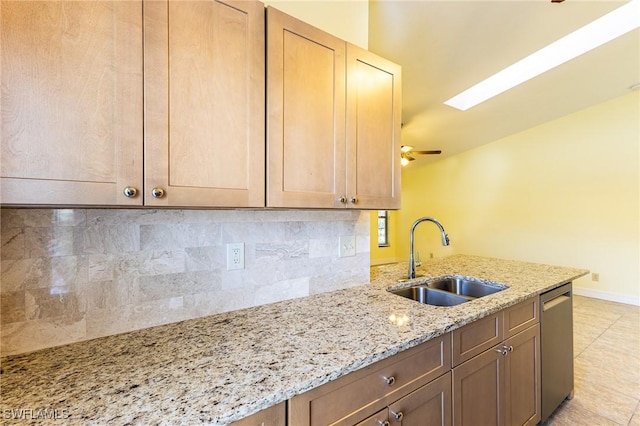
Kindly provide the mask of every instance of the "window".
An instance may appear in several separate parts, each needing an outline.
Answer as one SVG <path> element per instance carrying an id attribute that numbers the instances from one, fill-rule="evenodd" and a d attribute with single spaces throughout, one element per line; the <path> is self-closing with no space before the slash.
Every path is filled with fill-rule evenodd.
<path id="1" fill-rule="evenodd" d="M 378 211 L 378 222 L 377 226 L 378 232 L 378 247 L 389 247 L 388 226 L 389 212 L 384 210 L 380 210 L 382 211 Z"/>

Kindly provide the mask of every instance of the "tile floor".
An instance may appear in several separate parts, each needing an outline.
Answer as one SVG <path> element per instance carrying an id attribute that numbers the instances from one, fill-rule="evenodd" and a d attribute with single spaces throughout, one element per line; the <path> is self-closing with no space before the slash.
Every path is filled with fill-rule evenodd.
<path id="1" fill-rule="evenodd" d="M 574 296 L 574 371 L 575 395 L 572 400 L 566 400 L 544 424 L 555 426 L 595 425 L 600 426 L 618 425 L 640 426 L 640 307 L 578 296 Z"/>

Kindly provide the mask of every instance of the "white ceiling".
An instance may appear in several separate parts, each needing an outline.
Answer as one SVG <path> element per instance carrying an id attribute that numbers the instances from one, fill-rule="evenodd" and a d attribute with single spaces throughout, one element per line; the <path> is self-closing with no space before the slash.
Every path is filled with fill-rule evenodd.
<path id="1" fill-rule="evenodd" d="M 400 64 L 403 70 L 403 116 L 402 144 L 411 145 L 420 150 L 442 149 L 440 156 L 420 156 L 411 165 L 424 164 L 468 150 L 629 92 L 629 86 L 640 82 L 640 29 L 629 33 L 464 112 L 444 105 L 444 101 L 509 65 L 623 4 L 619 1 L 591 1 L 567 0 L 562 3 L 552 3 L 548 0 L 456 1 L 430 1 L 371 0 L 369 7 L 369 50 Z"/>

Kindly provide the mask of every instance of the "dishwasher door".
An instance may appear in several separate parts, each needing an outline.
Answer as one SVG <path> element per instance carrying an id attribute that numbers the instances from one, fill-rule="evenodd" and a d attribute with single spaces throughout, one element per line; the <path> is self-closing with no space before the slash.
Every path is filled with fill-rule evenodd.
<path id="1" fill-rule="evenodd" d="M 541 421 L 545 421 L 565 399 L 573 396 L 574 381 L 573 362 L 573 329 L 572 306 L 572 284 L 569 283 L 540 295 L 540 301 L 541 365 Z"/>

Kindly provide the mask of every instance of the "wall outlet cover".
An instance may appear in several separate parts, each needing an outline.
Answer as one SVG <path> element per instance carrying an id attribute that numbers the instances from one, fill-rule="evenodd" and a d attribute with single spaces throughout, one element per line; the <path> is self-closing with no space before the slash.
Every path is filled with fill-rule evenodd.
<path id="1" fill-rule="evenodd" d="M 244 243 L 229 243 L 226 245 L 227 253 L 227 270 L 239 270 L 244 269 Z"/>
<path id="2" fill-rule="evenodd" d="M 339 239 L 339 257 L 351 257 L 356 255 L 356 236 L 341 236 Z"/>

